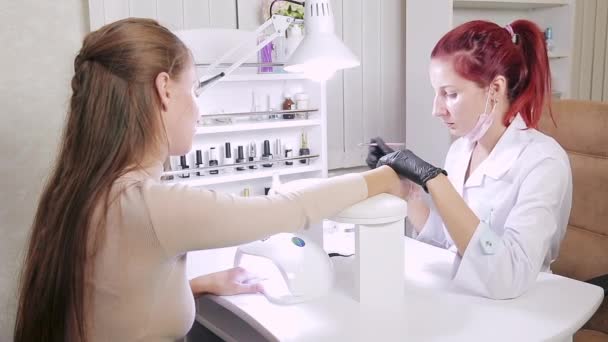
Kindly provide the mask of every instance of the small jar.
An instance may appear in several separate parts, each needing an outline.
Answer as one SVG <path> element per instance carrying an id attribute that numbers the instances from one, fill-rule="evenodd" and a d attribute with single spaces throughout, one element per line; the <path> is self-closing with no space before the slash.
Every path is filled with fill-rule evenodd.
<path id="1" fill-rule="evenodd" d="M 285 96 L 285 99 L 282 104 L 282 109 L 285 110 L 292 110 L 296 109 L 296 104 L 292 99 L 292 95 L 288 93 L 285 93 L 284 98 Z M 295 114 L 291 113 L 287 113 L 282 115 L 283 119 L 293 119 L 295 118 Z"/>
<path id="2" fill-rule="evenodd" d="M 307 110 L 309 107 L 309 95 L 305 93 L 299 93 L 295 95 L 296 107 L 299 110 Z"/>

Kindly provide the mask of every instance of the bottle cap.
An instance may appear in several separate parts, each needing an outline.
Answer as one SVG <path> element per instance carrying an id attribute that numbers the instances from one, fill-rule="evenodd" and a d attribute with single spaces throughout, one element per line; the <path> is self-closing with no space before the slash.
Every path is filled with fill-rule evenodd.
<path id="1" fill-rule="evenodd" d="M 237 149 L 237 158 L 241 160 L 244 159 L 244 149 L 242 145 L 239 145 Z"/>
<path id="2" fill-rule="evenodd" d="M 231 145 L 229 142 L 226 142 L 225 145 L 225 158 L 232 158 L 232 154 Z"/>
<path id="3" fill-rule="evenodd" d="M 203 164 L 203 162 L 202 151 L 200 150 L 196 150 L 196 164 L 200 164 L 199 165 Z"/>

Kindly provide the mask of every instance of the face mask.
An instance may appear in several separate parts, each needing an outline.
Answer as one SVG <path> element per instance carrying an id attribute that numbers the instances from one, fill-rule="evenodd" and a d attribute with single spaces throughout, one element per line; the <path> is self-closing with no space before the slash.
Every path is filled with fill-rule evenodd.
<path id="1" fill-rule="evenodd" d="M 492 114 L 496 105 L 495 101 L 492 109 L 489 113 L 487 112 L 489 101 L 490 96 L 490 92 L 488 92 L 485 105 L 484 112 L 480 115 L 476 124 L 469 133 L 466 134 L 465 137 L 469 142 L 474 143 L 483 137 L 487 132 L 493 122 L 493 116 Z"/>

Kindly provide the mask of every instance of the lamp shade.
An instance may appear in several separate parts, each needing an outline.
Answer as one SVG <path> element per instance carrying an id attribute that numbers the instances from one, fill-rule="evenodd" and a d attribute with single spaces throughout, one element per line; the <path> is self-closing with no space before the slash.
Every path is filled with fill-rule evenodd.
<path id="1" fill-rule="evenodd" d="M 341 40 L 334 34 L 334 18 L 333 11 L 330 4 L 330 0 L 307 0 L 305 4 L 305 12 L 304 19 L 306 34 L 303 40 L 287 61 L 285 69 L 289 72 L 294 72 L 303 73 L 314 79 L 320 80 L 324 80 L 330 77 L 337 70 L 355 67 L 361 64 L 359 60 Z"/>

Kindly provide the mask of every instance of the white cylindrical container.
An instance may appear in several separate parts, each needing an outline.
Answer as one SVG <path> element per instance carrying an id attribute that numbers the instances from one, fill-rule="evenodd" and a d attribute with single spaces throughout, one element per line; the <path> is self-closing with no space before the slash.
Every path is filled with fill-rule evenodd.
<path id="1" fill-rule="evenodd" d="M 305 110 L 309 108 L 309 95 L 305 93 L 299 93 L 295 95 L 296 108 L 299 110 Z"/>
<path id="2" fill-rule="evenodd" d="M 387 308 L 393 307 L 397 308 L 403 305 L 404 291 L 404 239 L 405 219 L 407 212 L 407 205 L 405 201 L 395 196 L 387 194 L 381 194 L 358 203 L 341 212 L 331 220 L 337 222 L 355 224 L 355 258 L 352 271 L 353 281 L 350 295 L 363 305 Z"/>

